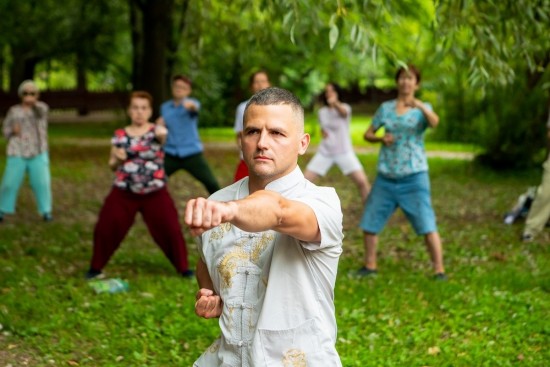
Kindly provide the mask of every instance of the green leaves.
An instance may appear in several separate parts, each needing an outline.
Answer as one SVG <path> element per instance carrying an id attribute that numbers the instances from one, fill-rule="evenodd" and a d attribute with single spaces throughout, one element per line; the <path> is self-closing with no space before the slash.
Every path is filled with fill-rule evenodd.
<path id="1" fill-rule="evenodd" d="M 339 31 L 338 27 L 334 24 L 330 26 L 329 37 L 329 46 L 331 50 L 335 47 L 337 41 L 339 36 Z"/>

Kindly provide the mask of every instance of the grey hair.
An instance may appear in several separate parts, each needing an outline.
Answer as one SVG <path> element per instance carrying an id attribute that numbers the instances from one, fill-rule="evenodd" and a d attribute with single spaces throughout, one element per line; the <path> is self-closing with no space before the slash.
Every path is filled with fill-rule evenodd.
<path id="1" fill-rule="evenodd" d="M 18 93 L 19 97 L 22 97 L 23 96 L 23 92 L 29 87 L 31 87 L 34 91 L 39 92 L 39 90 L 36 84 L 33 80 L 25 80 L 19 85 L 18 89 Z"/>
<path id="2" fill-rule="evenodd" d="M 246 106 L 244 114 L 246 116 L 247 109 L 252 105 L 266 106 L 269 105 L 289 105 L 291 108 L 296 118 L 296 122 L 301 129 L 303 129 L 304 123 L 304 109 L 299 99 L 291 92 L 285 89 L 275 87 L 271 87 L 262 90 L 253 95 Z"/>

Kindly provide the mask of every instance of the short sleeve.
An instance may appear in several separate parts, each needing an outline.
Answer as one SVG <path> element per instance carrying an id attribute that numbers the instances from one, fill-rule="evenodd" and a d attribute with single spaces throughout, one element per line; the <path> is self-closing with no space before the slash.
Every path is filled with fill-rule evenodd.
<path id="1" fill-rule="evenodd" d="M 420 122 L 423 128 L 427 128 L 429 126 L 428 121 L 426 117 L 422 111 L 420 110 Z M 432 111 L 433 111 L 433 108 L 431 104 L 427 102 L 424 102 L 424 105 L 427 110 Z"/>
<path id="2" fill-rule="evenodd" d="M 339 199 L 334 188 L 326 187 L 315 187 L 316 196 L 312 196 L 302 197 L 294 200 L 301 202 L 309 206 L 315 213 L 321 234 L 321 243 L 310 243 L 302 242 L 302 246 L 310 250 L 314 250 L 342 245 L 343 235 L 343 216 Z"/>
<path id="3" fill-rule="evenodd" d="M 123 147 L 123 146 L 127 141 L 127 137 L 124 129 L 117 129 L 114 133 L 113 137 L 111 139 L 111 145 L 118 148 Z"/>
<path id="4" fill-rule="evenodd" d="M 344 104 L 344 109 L 346 110 L 347 114 L 347 118 L 349 119 L 351 118 L 352 110 L 351 106 L 348 104 Z"/>
<path id="5" fill-rule="evenodd" d="M 44 117 L 47 116 L 47 115 L 49 111 L 49 106 L 45 103 L 41 101 L 39 101 L 36 103 L 36 107 L 39 111 L 40 115 Z"/>
<path id="6" fill-rule="evenodd" d="M 379 129 L 380 127 L 384 126 L 384 112 L 386 108 L 384 103 L 377 110 L 372 120 L 372 125 L 375 131 Z"/>

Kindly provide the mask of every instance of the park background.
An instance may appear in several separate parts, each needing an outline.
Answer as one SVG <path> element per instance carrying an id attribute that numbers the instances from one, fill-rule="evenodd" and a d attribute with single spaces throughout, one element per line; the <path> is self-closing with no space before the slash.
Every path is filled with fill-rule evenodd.
<path id="1" fill-rule="evenodd" d="M 444 245 L 450 281 L 436 284 L 429 277 L 429 261 L 422 244 L 401 214 L 396 214 L 380 237 L 380 275 L 375 279 L 356 279 L 349 275 L 360 266 L 363 239 L 357 225 L 362 209 L 354 186 L 335 169 L 320 184 L 335 186 L 343 204 L 345 239 L 336 289 L 339 352 L 345 366 L 546 366 L 550 360 L 550 262 L 547 233 L 534 243 L 520 243 L 521 223 L 506 227 L 501 219 L 520 194 L 540 181 L 540 164 L 546 157 L 546 120 L 548 115 L 550 79 L 550 0 L 490 1 L 281 0 L 277 1 L 102 0 L 30 1 L 0 0 L 0 109 L 17 101 L 15 91 L 22 79 L 33 78 L 41 85 L 44 101 L 64 107 L 51 112 L 50 136 L 55 222 L 46 224 L 39 222 L 29 187 L 23 187 L 18 204 L 18 213 L 0 226 L 0 365 L 11 366 L 189 366 L 218 334 L 217 320 L 200 320 L 192 313 L 197 282 L 178 278 L 149 237 L 140 219 L 106 269 L 110 275 L 128 279 L 131 291 L 114 295 L 95 295 L 82 278 L 90 257 L 93 225 L 112 178 L 106 163 L 112 130 L 125 124 L 124 98 L 131 89 L 150 90 L 158 104 L 169 97 L 169 77 L 178 72 L 192 77 L 195 95 L 202 103 L 200 123 L 207 156 L 222 186 L 230 183 L 238 158 L 231 129 L 236 105 L 248 97 L 248 76 L 259 67 L 268 71 L 274 84 L 296 92 L 308 110 L 307 125 L 313 136 L 313 148 L 299 162 L 303 168 L 320 139 L 316 123 L 317 97 L 328 80 L 340 83 L 354 109 L 353 140 L 369 178 L 375 178 L 376 148 L 360 139 L 381 100 L 391 98 L 395 68 L 412 61 L 424 72 L 420 99 L 431 102 L 441 118 L 441 125 L 427 136 L 433 200 Z M 179 172 L 169 184 L 180 211 L 187 199 L 207 192 L 187 175 Z M 192 264 L 198 259 L 193 239 L 186 235 Z M 115 110 L 94 111 L 106 104 Z"/>

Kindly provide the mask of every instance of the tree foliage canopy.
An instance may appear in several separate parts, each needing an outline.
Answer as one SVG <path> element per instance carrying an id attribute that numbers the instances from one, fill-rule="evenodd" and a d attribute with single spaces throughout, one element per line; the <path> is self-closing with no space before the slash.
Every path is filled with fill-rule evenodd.
<path id="1" fill-rule="evenodd" d="M 1 14 L 9 14 L 0 24 L 0 69 L 10 66 L 11 89 L 39 63 L 59 59 L 67 65 L 76 62 L 94 75 L 110 75 L 111 85 L 144 88 L 152 91 L 157 101 L 167 96 L 170 76 L 176 73 L 189 74 L 195 82 L 195 92 L 205 106 L 201 122 L 210 125 L 231 124 L 234 106 L 248 95 L 247 84 L 249 74 L 260 67 L 268 71 L 274 84 L 291 89 L 308 105 L 327 81 L 332 80 L 344 85 L 389 87 L 393 85 L 392 75 L 396 67 L 412 62 L 424 70 L 423 97 L 431 99 L 445 119 L 438 134 L 441 138 L 477 142 L 490 150 L 497 146 L 512 146 L 517 136 L 503 136 L 489 127 L 498 118 L 498 126 L 524 131 L 520 135 L 536 141 L 522 159 L 529 160 L 537 155 L 536 150 L 543 145 L 540 135 L 549 86 L 550 42 L 550 0 L 450 0 L 446 1 L 418 0 L 208 0 L 200 1 L 178 0 L 100 0 L 96 1 L 68 0 L 60 4 L 51 0 L 21 2 L 14 0 L 2 0 L 0 4 Z M 502 103 L 533 111 L 523 125 L 511 125 L 518 116 L 494 108 Z M 518 154 L 498 151 L 505 161 Z"/>

